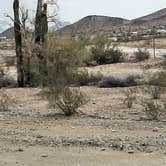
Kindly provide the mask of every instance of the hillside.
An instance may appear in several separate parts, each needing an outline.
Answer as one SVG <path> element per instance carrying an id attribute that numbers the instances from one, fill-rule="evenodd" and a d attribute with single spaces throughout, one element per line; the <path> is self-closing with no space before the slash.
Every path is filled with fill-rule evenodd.
<path id="1" fill-rule="evenodd" d="M 56 34 L 63 36 L 101 36 L 103 35 L 108 37 L 114 35 L 112 34 L 117 33 L 133 31 L 141 31 L 147 29 L 153 28 L 154 26 L 157 27 L 166 27 L 166 8 L 163 9 L 158 11 L 132 20 L 128 20 L 124 18 L 114 17 L 105 16 L 93 15 L 88 16 L 83 18 L 77 22 L 73 24 L 71 24 L 68 22 L 63 22 L 59 21 L 55 26 L 50 27 L 50 31 L 56 31 Z M 12 38 L 14 35 L 13 28 L 9 28 L 9 29 L 0 34 L 0 38 L 5 36 L 8 38 Z"/>
<path id="2" fill-rule="evenodd" d="M 4 31 L 0 26 L 0 33 L 2 33 Z"/>
<path id="3" fill-rule="evenodd" d="M 71 25 L 65 27 L 57 31 L 58 34 L 63 35 L 73 35 L 71 36 L 79 35 L 94 35 L 98 34 L 101 35 L 105 35 L 111 33 L 114 27 L 123 25 L 124 24 L 128 22 L 128 20 L 121 18 L 113 17 L 103 16 L 91 15 L 86 17 Z"/>
<path id="4" fill-rule="evenodd" d="M 166 26 L 166 8 L 163 9 L 148 15 L 131 20 L 127 20 L 123 18 L 114 17 L 102 16 L 98 16 L 94 15 L 92 16 L 88 16 L 71 25 L 68 26 L 57 31 L 57 34 L 62 35 L 70 35 L 75 36 L 75 35 L 98 36 L 102 35 L 109 36 L 115 32 L 118 33 L 122 31 L 124 32 L 133 31 L 140 31 L 144 29 L 152 28 L 153 26 L 160 27 Z"/>
<path id="5" fill-rule="evenodd" d="M 14 36 L 14 31 L 13 27 L 10 28 L 0 34 L 0 38 L 1 37 L 13 38 Z"/>

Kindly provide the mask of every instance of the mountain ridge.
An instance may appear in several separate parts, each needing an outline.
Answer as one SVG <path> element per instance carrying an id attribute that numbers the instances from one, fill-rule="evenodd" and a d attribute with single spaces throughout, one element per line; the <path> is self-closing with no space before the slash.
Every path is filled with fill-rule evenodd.
<path id="1" fill-rule="evenodd" d="M 99 35 L 109 36 L 110 34 L 123 32 L 132 31 L 139 31 L 150 28 L 157 27 L 165 26 L 166 28 L 166 8 L 162 9 L 147 15 L 130 20 L 123 18 L 106 16 L 94 15 L 87 16 L 72 24 L 61 29 L 56 31 L 56 34 L 63 36 L 67 35 L 74 36 L 80 35 L 91 36 L 101 36 Z"/>
<path id="2" fill-rule="evenodd" d="M 103 36 L 103 35 L 108 37 L 115 34 L 125 32 L 138 31 L 142 31 L 146 29 L 150 29 L 154 27 L 165 27 L 166 30 L 166 7 L 162 9 L 147 15 L 130 20 L 123 18 L 118 17 L 114 17 L 98 15 L 91 15 L 87 16 L 72 24 L 68 25 L 68 23 L 64 26 L 58 23 L 57 25 L 53 26 L 51 31 L 55 31 L 55 35 L 56 34 L 60 36 L 88 36 Z M 9 29 L 0 34 L 1 37 L 5 36 L 10 38 L 14 36 L 13 30 L 14 29 L 10 28 Z"/>

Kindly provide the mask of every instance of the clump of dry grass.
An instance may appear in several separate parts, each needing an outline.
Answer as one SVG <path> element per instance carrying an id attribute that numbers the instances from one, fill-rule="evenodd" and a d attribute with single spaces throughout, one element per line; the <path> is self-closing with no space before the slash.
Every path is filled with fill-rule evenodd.
<path id="1" fill-rule="evenodd" d="M 127 107 L 127 108 L 131 109 L 133 106 L 133 105 L 136 101 L 136 89 L 134 88 L 128 88 L 128 89 L 123 91 L 123 93 L 125 96 L 124 100 L 123 101 L 123 105 L 124 103 Z"/>
<path id="2" fill-rule="evenodd" d="M 163 110 L 163 103 L 158 102 L 157 100 L 145 99 L 143 100 L 141 100 L 140 104 L 142 105 L 143 109 L 143 110 L 150 121 L 151 120 L 158 120 L 160 115 Z"/>
<path id="3" fill-rule="evenodd" d="M 1 89 L 0 90 L 0 111 L 9 111 L 11 106 L 14 106 L 16 103 L 16 101 L 8 95 L 8 94 L 5 90 Z"/>
<path id="4" fill-rule="evenodd" d="M 147 86 L 143 86 L 142 88 L 144 93 L 145 91 L 145 94 L 148 94 L 151 98 L 152 99 L 160 99 L 161 97 L 161 95 L 164 89 L 163 87 L 157 86 L 145 85 Z"/>
<path id="5" fill-rule="evenodd" d="M 12 78 L 6 75 L 4 70 L 1 66 L 0 68 L 0 88 L 7 87 L 11 87 L 16 86 L 16 81 Z"/>

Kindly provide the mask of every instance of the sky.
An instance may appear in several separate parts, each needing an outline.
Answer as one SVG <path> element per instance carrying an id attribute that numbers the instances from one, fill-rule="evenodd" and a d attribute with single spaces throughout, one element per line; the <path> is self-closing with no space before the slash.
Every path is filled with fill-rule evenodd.
<path id="1" fill-rule="evenodd" d="M 72 23 L 88 15 L 102 15 L 114 17 L 120 17 L 128 19 L 132 19 L 151 13 L 161 9 L 166 8 L 166 0 L 58 0 L 59 9 L 58 13 L 59 15 L 59 19 L 64 21 L 68 21 Z M 12 16 L 12 1 L 14 0 L 0 0 L 0 20 L 4 20 L 9 21 L 8 19 L 4 17 L 4 13 L 8 13 Z M 36 7 L 36 0 L 19 0 L 22 1 L 25 7 L 29 9 L 35 9 Z"/>

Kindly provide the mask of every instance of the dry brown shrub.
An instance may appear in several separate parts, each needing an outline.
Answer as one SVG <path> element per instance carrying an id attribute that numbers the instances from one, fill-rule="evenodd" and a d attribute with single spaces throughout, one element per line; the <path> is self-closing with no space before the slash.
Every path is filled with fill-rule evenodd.
<path id="1" fill-rule="evenodd" d="M 131 109 L 132 108 L 134 103 L 136 102 L 136 89 L 134 88 L 130 88 L 128 89 L 123 91 L 123 93 L 125 96 L 124 100 L 123 101 L 123 105 L 124 103 L 127 107 L 127 108 Z"/>
<path id="2" fill-rule="evenodd" d="M 161 110 L 161 105 L 155 100 L 156 101 L 149 99 L 144 99 L 143 101 L 142 99 L 140 104 L 141 104 L 143 108 L 143 112 L 144 111 L 146 115 L 149 120 L 158 120 Z"/>
<path id="3" fill-rule="evenodd" d="M 10 96 L 9 95 L 5 90 L 1 89 L 0 90 L 0 111 L 9 111 L 11 106 L 14 106 L 16 103 L 16 101 Z"/>

